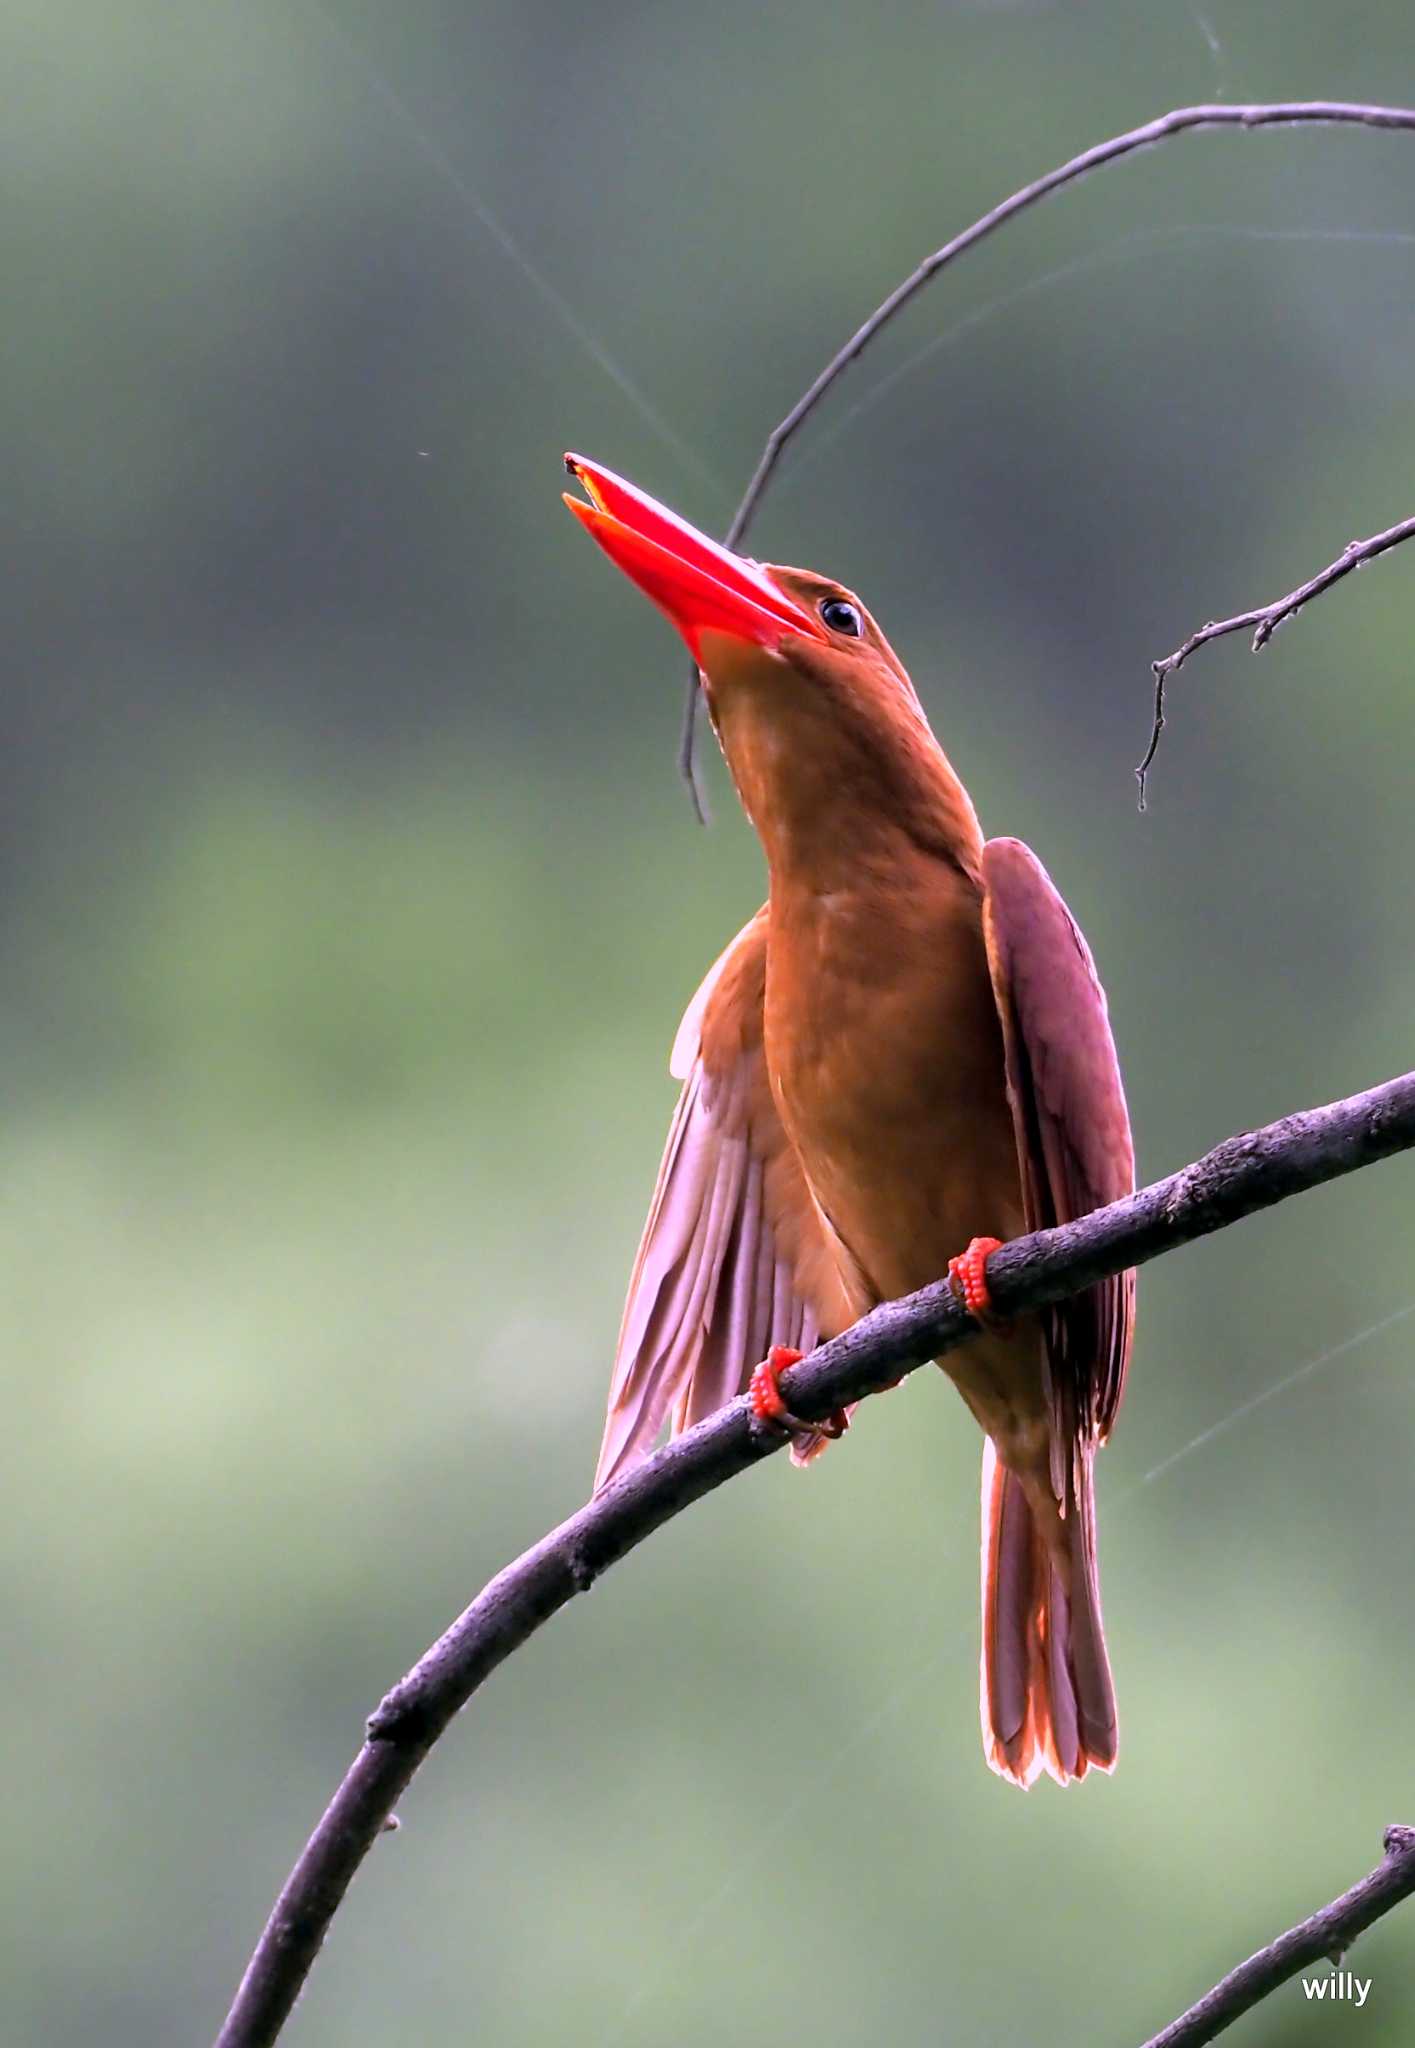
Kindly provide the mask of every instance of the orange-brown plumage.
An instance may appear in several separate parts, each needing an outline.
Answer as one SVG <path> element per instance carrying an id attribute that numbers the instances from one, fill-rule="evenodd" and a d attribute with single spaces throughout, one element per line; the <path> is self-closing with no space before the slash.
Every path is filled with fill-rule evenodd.
<path id="1" fill-rule="evenodd" d="M 683 1021 L 672 1067 L 685 1083 L 626 1303 L 598 1484 L 650 1449 L 666 1414 L 678 1429 L 740 1392 L 773 1345 L 807 1348 L 879 1302 L 934 1281 L 971 1236 L 1003 1238 L 1082 1214 L 1134 1185 L 1129 1125 L 1103 997 L 1082 937 L 1035 857 L 1016 840 L 983 841 L 973 806 L 928 725 L 905 671 L 859 601 L 839 585 L 802 571 L 743 563 L 608 472 L 567 458 L 592 501 L 567 500 L 614 560 L 668 612 L 693 648 L 724 755 L 768 858 L 770 900 L 721 957 Z M 1133 1274 L 952 1352 L 944 1365 L 984 1431 L 982 1708 L 985 1750 L 995 1769 L 1025 1785 L 1044 1767 L 1062 1781 L 1114 1763 L 1117 1729 L 1096 1574 L 1092 1462 L 1118 1407 L 1133 1329 Z M 792 1443 L 799 1462 L 822 1447 L 815 1434 Z"/>

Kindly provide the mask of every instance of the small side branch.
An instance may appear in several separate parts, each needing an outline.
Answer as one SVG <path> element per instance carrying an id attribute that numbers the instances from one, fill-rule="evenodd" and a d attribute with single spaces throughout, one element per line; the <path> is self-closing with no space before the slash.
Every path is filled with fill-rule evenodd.
<path id="1" fill-rule="evenodd" d="M 661 1526 L 711 1490 L 781 1449 L 781 1439 L 754 1424 L 746 1397 L 738 1397 L 622 1477 L 495 1577 L 373 1713 L 364 1744 L 290 1874 L 264 1929 L 217 2040 L 217 2048 L 271 2048 L 289 2015 L 348 1887 L 428 1752 L 483 1681 L 562 1607 Z M 1289 1197 L 1415 1146 L 1414 1072 L 1360 1094 L 1230 1138 L 1189 1166 L 1079 1221 L 1012 1241 L 992 1257 L 987 1271 L 995 1308 L 1004 1317 L 1060 1300 L 1111 1274 L 1155 1258 Z M 978 1328 L 944 1280 L 877 1309 L 782 1375 L 782 1392 L 794 1413 L 814 1420 L 861 1399 L 978 1335 Z"/>
<path id="2" fill-rule="evenodd" d="M 1139 790 L 1139 809 L 1145 810 L 1147 777 L 1156 754 L 1165 722 L 1165 694 L 1167 682 L 1197 650 L 1217 639 L 1252 629 L 1251 651 L 1256 653 L 1266 646 L 1278 628 L 1315 598 L 1390 549 L 1415 536 L 1415 517 L 1410 517 L 1369 538 L 1352 540 L 1333 561 L 1281 598 L 1224 620 L 1209 622 L 1189 635 L 1170 655 L 1151 663 L 1155 690 L 1152 729 L 1146 753 L 1135 771 Z"/>
<path id="3" fill-rule="evenodd" d="M 1142 125 L 1094 145 L 1018 189 L 929 255 L 886 296 L 830 359 L 768 436 L 751 478 L 724 538 L 727 546 L 735 549 L 744 539 L 783 453 L 838 379 L 905 306 L 952 263 L 1018 215 L 1102 167 L 1186 133 L 1220 127 L 1248 130 L 1280 126 L 1352 125 L 1381 130 L 1415 131 L 1415 109 L 1338 101 L 1233 104 L 1205 103 L 1174 109 Z M 701 821 L 704 815 L 694 769 L 697 670 L 689 678 L 679 764 Z"/>
<path id="4" fill-rule="evenodd" d="M 1226 1976 L 1198 2002 L 1145 2044 L 1145 2048 L 1202 2048 L 1257 2003 L 1308 1966 L 1329 1960 L 1336 1966 L 1358 1936 L 1415 1891 L 1415 1828 L 1395 1824 L 1384 1832 L 1384 1859 L 1377 1869 L 1331 1903 L 1270 1943 Z"/>

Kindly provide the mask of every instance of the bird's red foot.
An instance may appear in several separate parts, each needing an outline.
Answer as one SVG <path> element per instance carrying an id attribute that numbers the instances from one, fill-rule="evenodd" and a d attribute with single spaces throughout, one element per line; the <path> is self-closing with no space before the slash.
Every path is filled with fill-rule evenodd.
<path id="1" fill-rule="evenodd" d="M 987 1259 L 1001 1247 L 1001 1241 L 993 1237 L 974 1237 L 964 1253 L 950 1260 L 948 1266 L 949 1279 L 968 1312 L 987 1330 L 1004 1335 L 1011 1327 L 1011 1323 L 994 1315 L 986 1273 Z"/>
<path id="2" fill-rule="evenodd" d="M 779 1386 L 779 1373 L 800 1361 L 804 1354 L 788 1346 L 773 1346 L 767 1359 L 755 1368 L 748 1389 L 752 1413 L 757 1421 L 784 1434 L 817 1436 L 836 1438 L 843 1434 L 848 1422 L 843 1411 L 836 1411 L 831 1417 L 818 1421 L 809 1421 L 794 1415 L 787 1406 Z"/>

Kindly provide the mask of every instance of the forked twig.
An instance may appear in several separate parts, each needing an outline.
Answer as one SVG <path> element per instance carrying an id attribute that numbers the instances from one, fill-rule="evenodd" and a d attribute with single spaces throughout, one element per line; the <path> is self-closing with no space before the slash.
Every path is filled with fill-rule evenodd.
<path id="1" fill-rule="evenodd" d="M 1415 517 L 1410 517 L 1369 538 L 1350 541 L 1340 555 L 1313 576 L 1277 600 L 1221 621 L 1211 621 L 1189 635 L 1170 655 L 1151 663 L 1155 689 L 1152 728 L 1146 753 L 1136 769 L 1140 810 L 1145 810 L 1147 776 L 1156 754 L 1165 722 L 1165 695 L 1167 682 L 1198 649 L 1222 637 L 1254 628 L 1251 651 L 1257 653 L 1270 641 L 1277 628 L 1299 612 L 1309 602 L 1386 551 L 1415 536 Z"/>

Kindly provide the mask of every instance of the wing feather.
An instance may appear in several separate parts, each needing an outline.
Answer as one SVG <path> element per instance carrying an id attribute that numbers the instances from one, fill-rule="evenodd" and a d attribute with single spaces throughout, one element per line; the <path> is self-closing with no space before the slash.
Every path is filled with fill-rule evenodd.
<path id="1" fill-rule="evenodd" d="M 683 1081 L 626 1300 L 596 1481 L 600 1488 L 651 1450 L 667 1415 L 676 1434 L 744 1391 L 753 1369 L 775 1343 L 809 1350 L 823 1327 L 838 1329 L 850 1321 L 814 1203 L 771 1096 L 763 1046 L 767 924 L 764 910 L 733 940 L 695 993 L 675 1039 L 670 1070 Z"/>
<path id="2" fill-rule="evenodd" d="M 1103 991 L 1084 937 L 1040 862 L 1021 841 L 1000 839 L 988 842 L 983 851 L 984 921 L 991 972 L 1004 1034 L 1008 1088 L 1018 1146 L 1027 1228 L 1038 1229 L 1073 1220 L 1134 1190 L 1134 1160 L 1129 1118 Z M 1061 1428 L 1053 1432 L 1053 1459 L 1061 1459 L 1078 1434 L 1088 1441 L 1108 1435 L 1122 1397 L 1135 1323 L 1135 1275 L 1131 1269 L 1046 1312 L 1048 1365 Z M 1053 1472 L 1059 1497 L 1064 1497 L 1063 1472 Z"/>

